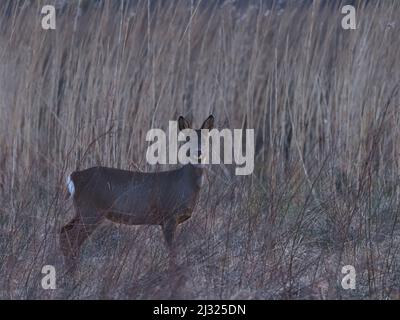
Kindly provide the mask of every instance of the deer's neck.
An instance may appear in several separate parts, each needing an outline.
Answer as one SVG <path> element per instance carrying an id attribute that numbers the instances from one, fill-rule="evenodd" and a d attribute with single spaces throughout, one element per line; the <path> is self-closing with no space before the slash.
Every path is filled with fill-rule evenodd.
<path id="1" fill-rule="evenodd" d="M 204 179 L 204 165 L 202 164 L 191 164 L 189 163 L 183 167 L 186 172 L 187 172 L 189 176 L 193 178 L 195 182 L 197 187 L 199 188 L 203 185 Z"/>
<path id="2" fill-rule="evenodd" d="M 184 167 L 188 169 L 189 170 L 196 172 L 196 174 L 202 175 L 204 171 L 205 167 L 205 165 L 203 164 L 192 164 L 190 163 L 184 166 Z"/>

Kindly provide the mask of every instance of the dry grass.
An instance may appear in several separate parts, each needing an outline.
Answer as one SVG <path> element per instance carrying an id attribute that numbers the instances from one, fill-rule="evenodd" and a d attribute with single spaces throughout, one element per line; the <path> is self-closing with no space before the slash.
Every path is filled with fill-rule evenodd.
<path id="1" fill-rule="evenodd" d="M 57 15 L 57 31 L 41 30 L 40 1 L 20 8 L 13 0 L 7 15 L 2 12 L 0 23 L 0 299 L 46 298 L 189 298 L 326 299 L 355 298 L 400 299 L 399 225 L 400 191 L 398 180 L 400 165 L 400 97 L 397 93 L 400 77 L 399 1 L 384 0 L 357 9 L 358 31 L 341 30 L 339 9 L 319 6 L 322 0 L 303 8 L 290 5 L 283 11 L 254 6 L 235 7 L 230 1 L 220 6 L 181 0 L 155 3 L 149 7 L 147 1 L 139 1 L 137 6 L 107 1 L 101 6 L 90 5 L 74 26 L 77 7 L 70 5 Z M 232 168 L 212 167 L 193 218 L 180 227 L 178 239 L 181 271 L 174 275 L 166 275 L 166 252 L 160 230 L 156 227 L 129 227 L 106 223 L 92 237 L 83 250 L 79 271 L 79 282 L 75 288 L 64 288 L 63 265 L 58 246 L 58 229 L 72 217 L 71 202 L 64 202 L 62 192 L 66 174 L 76 169 L 99 165 L 150 171 L 164 169 L 149 167 L 145 161 L 145 133 L 152 127 L 166 128 L 168 121 L 182 114 L 200 122 L 210 113 L 215 114 L 219 128 L 240 128 L 246 118 L 248 128 L 255 128 L 257 139 L 256 169 L 251 177 L 235 177 Z M 56 265 L 59 289 L 46 291 L 40 287 L 41 269 L 44 264 Z M 357 289 L 351 292 L 341 289 L 341 267 L 348 264 L 355 265 L 357 272 Z"/>

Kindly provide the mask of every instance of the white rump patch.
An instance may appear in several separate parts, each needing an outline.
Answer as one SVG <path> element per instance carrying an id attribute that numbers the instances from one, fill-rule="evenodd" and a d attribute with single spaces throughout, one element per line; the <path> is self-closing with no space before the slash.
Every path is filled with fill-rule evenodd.
<path id="1" fill-rule="evenodd" d="M 67 186 L 68 190 L 72 197 L 74 195 L 75 191 L 75 187 L 73 182 L 71 178 L 71 176 L 70 174 L 67 178 Z"/>

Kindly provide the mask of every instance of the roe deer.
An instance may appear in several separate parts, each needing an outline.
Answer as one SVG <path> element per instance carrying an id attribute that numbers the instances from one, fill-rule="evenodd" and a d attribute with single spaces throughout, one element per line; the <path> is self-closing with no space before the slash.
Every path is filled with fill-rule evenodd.
<path id="1" fill-rule="evenodd" d="M 86 170 L 73 172 L 67 179 L 67 188 L 72 197 L 75 210 L 75 217 L 60 230 L 60 246 L 70 273 L 75 269 L 79 255 L 80 247 L 102 221 L 106 219 L 119 223 L 130 225 L 161 225 L 166 243 L 169 250 L 169 264 L 171 269 L 175 264 L 176 256 L 174 242 L 174 237 L 177 225 L 190 218 L 197 202 L 203 179 L 203 169 L 200 142 L 197 146 L 195 156 L 198 164 L 188 164 L 176 170 L 151 173 L 134 172 L 104 167 L 94 167 Z M 204 122 L 200 130 L 195 130 L 200 141 L 201 129 L 212 129 L 214 122 L 214 118 L 211 114 Z M 190 129 L 190 123 L 181 116 L 178 121 L 179 130 Z"/>

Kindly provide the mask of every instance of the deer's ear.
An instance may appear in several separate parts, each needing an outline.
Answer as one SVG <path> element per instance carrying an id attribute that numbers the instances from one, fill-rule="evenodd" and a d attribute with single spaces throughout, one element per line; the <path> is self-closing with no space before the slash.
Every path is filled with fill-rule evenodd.
<path id="1" fill-rule="evenodd" d="M 179 130 L 190 129 L 190 124 L 184 117 L 180 116 L 178 120 L 178 126 Z"/>
<path id="2" fill-rule="evenodd" d="M 201 129 L 206 129 L 211 130 L 214 126 L 214 119 L 213 115 L 210 115 L 204 122 L 201 127 Z"/>

